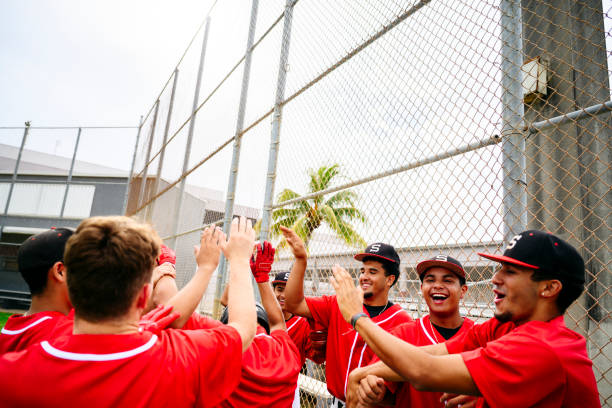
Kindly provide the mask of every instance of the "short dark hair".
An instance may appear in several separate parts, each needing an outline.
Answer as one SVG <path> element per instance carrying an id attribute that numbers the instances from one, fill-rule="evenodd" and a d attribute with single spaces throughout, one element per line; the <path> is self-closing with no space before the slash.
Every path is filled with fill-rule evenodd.
<path id="1" fill-rule="evenodd" d="M 449 272 L 450 272 L 459 279 L 460 285 L 462 286 L 466 285 L 466 278 L 458 275 L 455 273 L 449 270 Z M 428 268 L 419 275 L 419 278 L 421 282 L 422 284 L 423 282 L 424 277 L 429 269 L 431 269 L 432 268 Z"/>
<path id="2" fill-rule="evenodd" d="M 394 262 L 387 261 L 379 257 L 371 256 L 367 256 L 362 259 L 362 262 L 370 261 L 374 261 L 379 262 L 382 266 L 385 272 L 385 276 L 393 275 L 395 277 L 394 281 L 391 286 L 392 288 L 396 284 L 399 278 L 400 273 L 398 264 Z"/>
<path id="3" fill-rule="evenodd" d="M 65 262 L 69 295 L 77 316 L 92 322 L 104 321 L 123 316 L 129 309 L 133 301 L 144 285 L 150 281 L 155 262 L 160 250 L 161 240 L 155 231 L 148 225 L 139 223 L 127 217 L 114 216 L 110 217 L 93 217 L 85 220 L 80 224 L 75 233 L 67 242 L 65 254 Z"/>
<path id="4" fill-rule="evenodd" d="M 561 314 L 565 313 L 568 307 L 581 295 L 584 290 L 584 283 L 567 277 L 558 273 L 554 273 L 543 269 L 534 269 L 530 280 L 537 282 L 548 280 L 560 280 L 562 287 L 556 300 L 556 304 Z"/>

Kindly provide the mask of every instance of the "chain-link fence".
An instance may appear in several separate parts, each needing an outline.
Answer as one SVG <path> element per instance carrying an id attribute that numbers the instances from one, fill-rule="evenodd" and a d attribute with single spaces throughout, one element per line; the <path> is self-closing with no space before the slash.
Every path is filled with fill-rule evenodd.
<path id="1" fill-rule="evenodd" d="M 260 220 L 261 237 L 279 243 L 278 225 L 295 226 L 308 243 L 309 261 L 305 285 L 308 294 L 331 293 L 328 278 L 333 263 L 355 271 L 359 264 L 351 256 L 368 242 L 383 241 L 396 246 L 401 258 L 401 275 L 391 297 L 415 317 L 426 312 L 414 267 L 418 261 L 443 253 L 461 260 L 468 274 L 469 290 L 460 311 L 478 321 L 492 316 L 493 306 L 489 281 L 496 265 L 477 256 L 476 252 L 500 252 L 511 235 L 528 228 L 544 229 L 559 235 L 578 247 L 587 264 L 586 292 L 566 314 L 566 324 L 586 336 L 603 405 L 612 405 L 610 261 L 610 159 L 611 111 L 607 43 L 610 39 L 609 3 L 598 0 L 522 1 L 456 0 L 355 2 L 351 1 L 251 1 L 238 8 L 231 2 L 216 2 L 141 125 L 135 169 L 131 182 L 127 213 L 152 222 L 169 244 L 177 249 L 179 284 L 187 281 L 194 271 L 191 250 L 203 225 L 222 222 L 226 231 L 233 214 Z M 320 369 L 312 367 L 300 381 L 303 406 L 325 406 L 328 402 Z M 225 267 L 222 263 L 204 299 L 202 310 L 212 314 L 223 287 Z M 274 271 L 289 270 L 292 261 L 290 253 L 281 247 Z"/>

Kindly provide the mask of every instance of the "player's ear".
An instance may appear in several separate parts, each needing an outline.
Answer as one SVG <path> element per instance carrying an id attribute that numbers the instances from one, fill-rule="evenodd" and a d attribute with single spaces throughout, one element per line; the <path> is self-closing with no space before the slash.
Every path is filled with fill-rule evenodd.
<path id="1" fill-rule="evenodd" d="M 541 296 L 545 298 L 550 298 L 558 295 L 562 288 L 562 283 L 558 280 L 554 279 L 550 280 L 541 281 L 539 286 L 538 291 Z"/>
<path id="2" fill-rule="evenodd" d="M 386 285 L 390 288 L 392 286 L 396 279 L 396 276 L 392 274 L 385 276 L 386 281 Z"/>
<path id="3" fill-rule="evenodd" d="M 50 269 L 48 275 L 48 279 L 52 279 L 58 283 L 62 283 L 66 281 L 66 269 L 63 263 L 64 262 L 59 261 L 55 263 L 54 263 L 52 267 Z"/>
<path id="4" fill-rule="evenodd" d="M 468 287 L 466 284 L 462 284 L 464 285 L 461 285 L 461 292 L 460 299 L 463 299 L 464 295 L 467 293 Z"/>
<path id="5" fill-rule="evenodd" d="M 152 286 L 149 282 L 142 287 L 142 288 L 139 293 L 137 298 L 136 303 L 137 308 L 142 309 L 146 309 L 148 302 L 149 299 L 152 295 Z"/>

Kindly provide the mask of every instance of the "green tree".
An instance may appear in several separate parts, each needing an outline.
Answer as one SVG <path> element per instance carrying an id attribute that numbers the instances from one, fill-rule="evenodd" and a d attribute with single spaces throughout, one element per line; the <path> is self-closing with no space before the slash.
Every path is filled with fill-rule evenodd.
<path id="1" fill-rule="evenodd" d="M 307 247 L 314 231 L 324 223 L 330 227 L 344 242 L 353 247 L 366 247 L 366 242 L 356 231 L 353 224 L 357 221 L 367 223 L 364 214 L 355 206 L 358 196 L 354 191 L 345 190 L 336 193 L 327 198 L 323 195 L 307 200 L 302 200 L 284 207 L 273 210 L 272 215 L 271 236 L 275 238 L 281 236 L 280 225 L 292 229 L 304 240 Z M 339 164 L 328 166 L 323 166 L 316 170 L 309 170 L 308 195 L 329 188 L 333 180 L 340 175 Z M 277 203 L 282 203 L 302 196 L 293 190 L 286 188 L 277 195 Z M 286 246 L 284 237 L 279 244 L 279 248 Z"/>

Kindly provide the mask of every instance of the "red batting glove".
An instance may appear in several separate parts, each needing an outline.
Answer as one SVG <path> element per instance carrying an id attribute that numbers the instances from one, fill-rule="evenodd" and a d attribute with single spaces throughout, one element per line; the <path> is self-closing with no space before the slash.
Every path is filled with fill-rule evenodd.
<path id="1" fill-rule="evenodd" d="M 160 265 L 167 262 L 173 264 L 171 265 L 176 265 L 176 256 L 175 251 L 163 244 L 161 246 L 161 252 L 157 260 L 157 264 Z"/>
<path id="2" fill-rule="evenodd" d="M 160 305 L 140 318 L 139 325 L 139 331 L 150 331 L 156 334 L 158 334 L 169 326 L 174 321 L 179 318 L 180 314 L 176 312 L 170 313 L 173 307 L 171 306 Z"/>
<path id="3" fill-rule="evenodd" d="M 250 264 L 253 275 L 257 283 L 269 282 L 269 275 L 274 259 L 275 249 L 270 242 L 264 240 L 263 248 L 261 244 L 257 244 L 256 249 L 256 253 L 251 259 Z"/>

